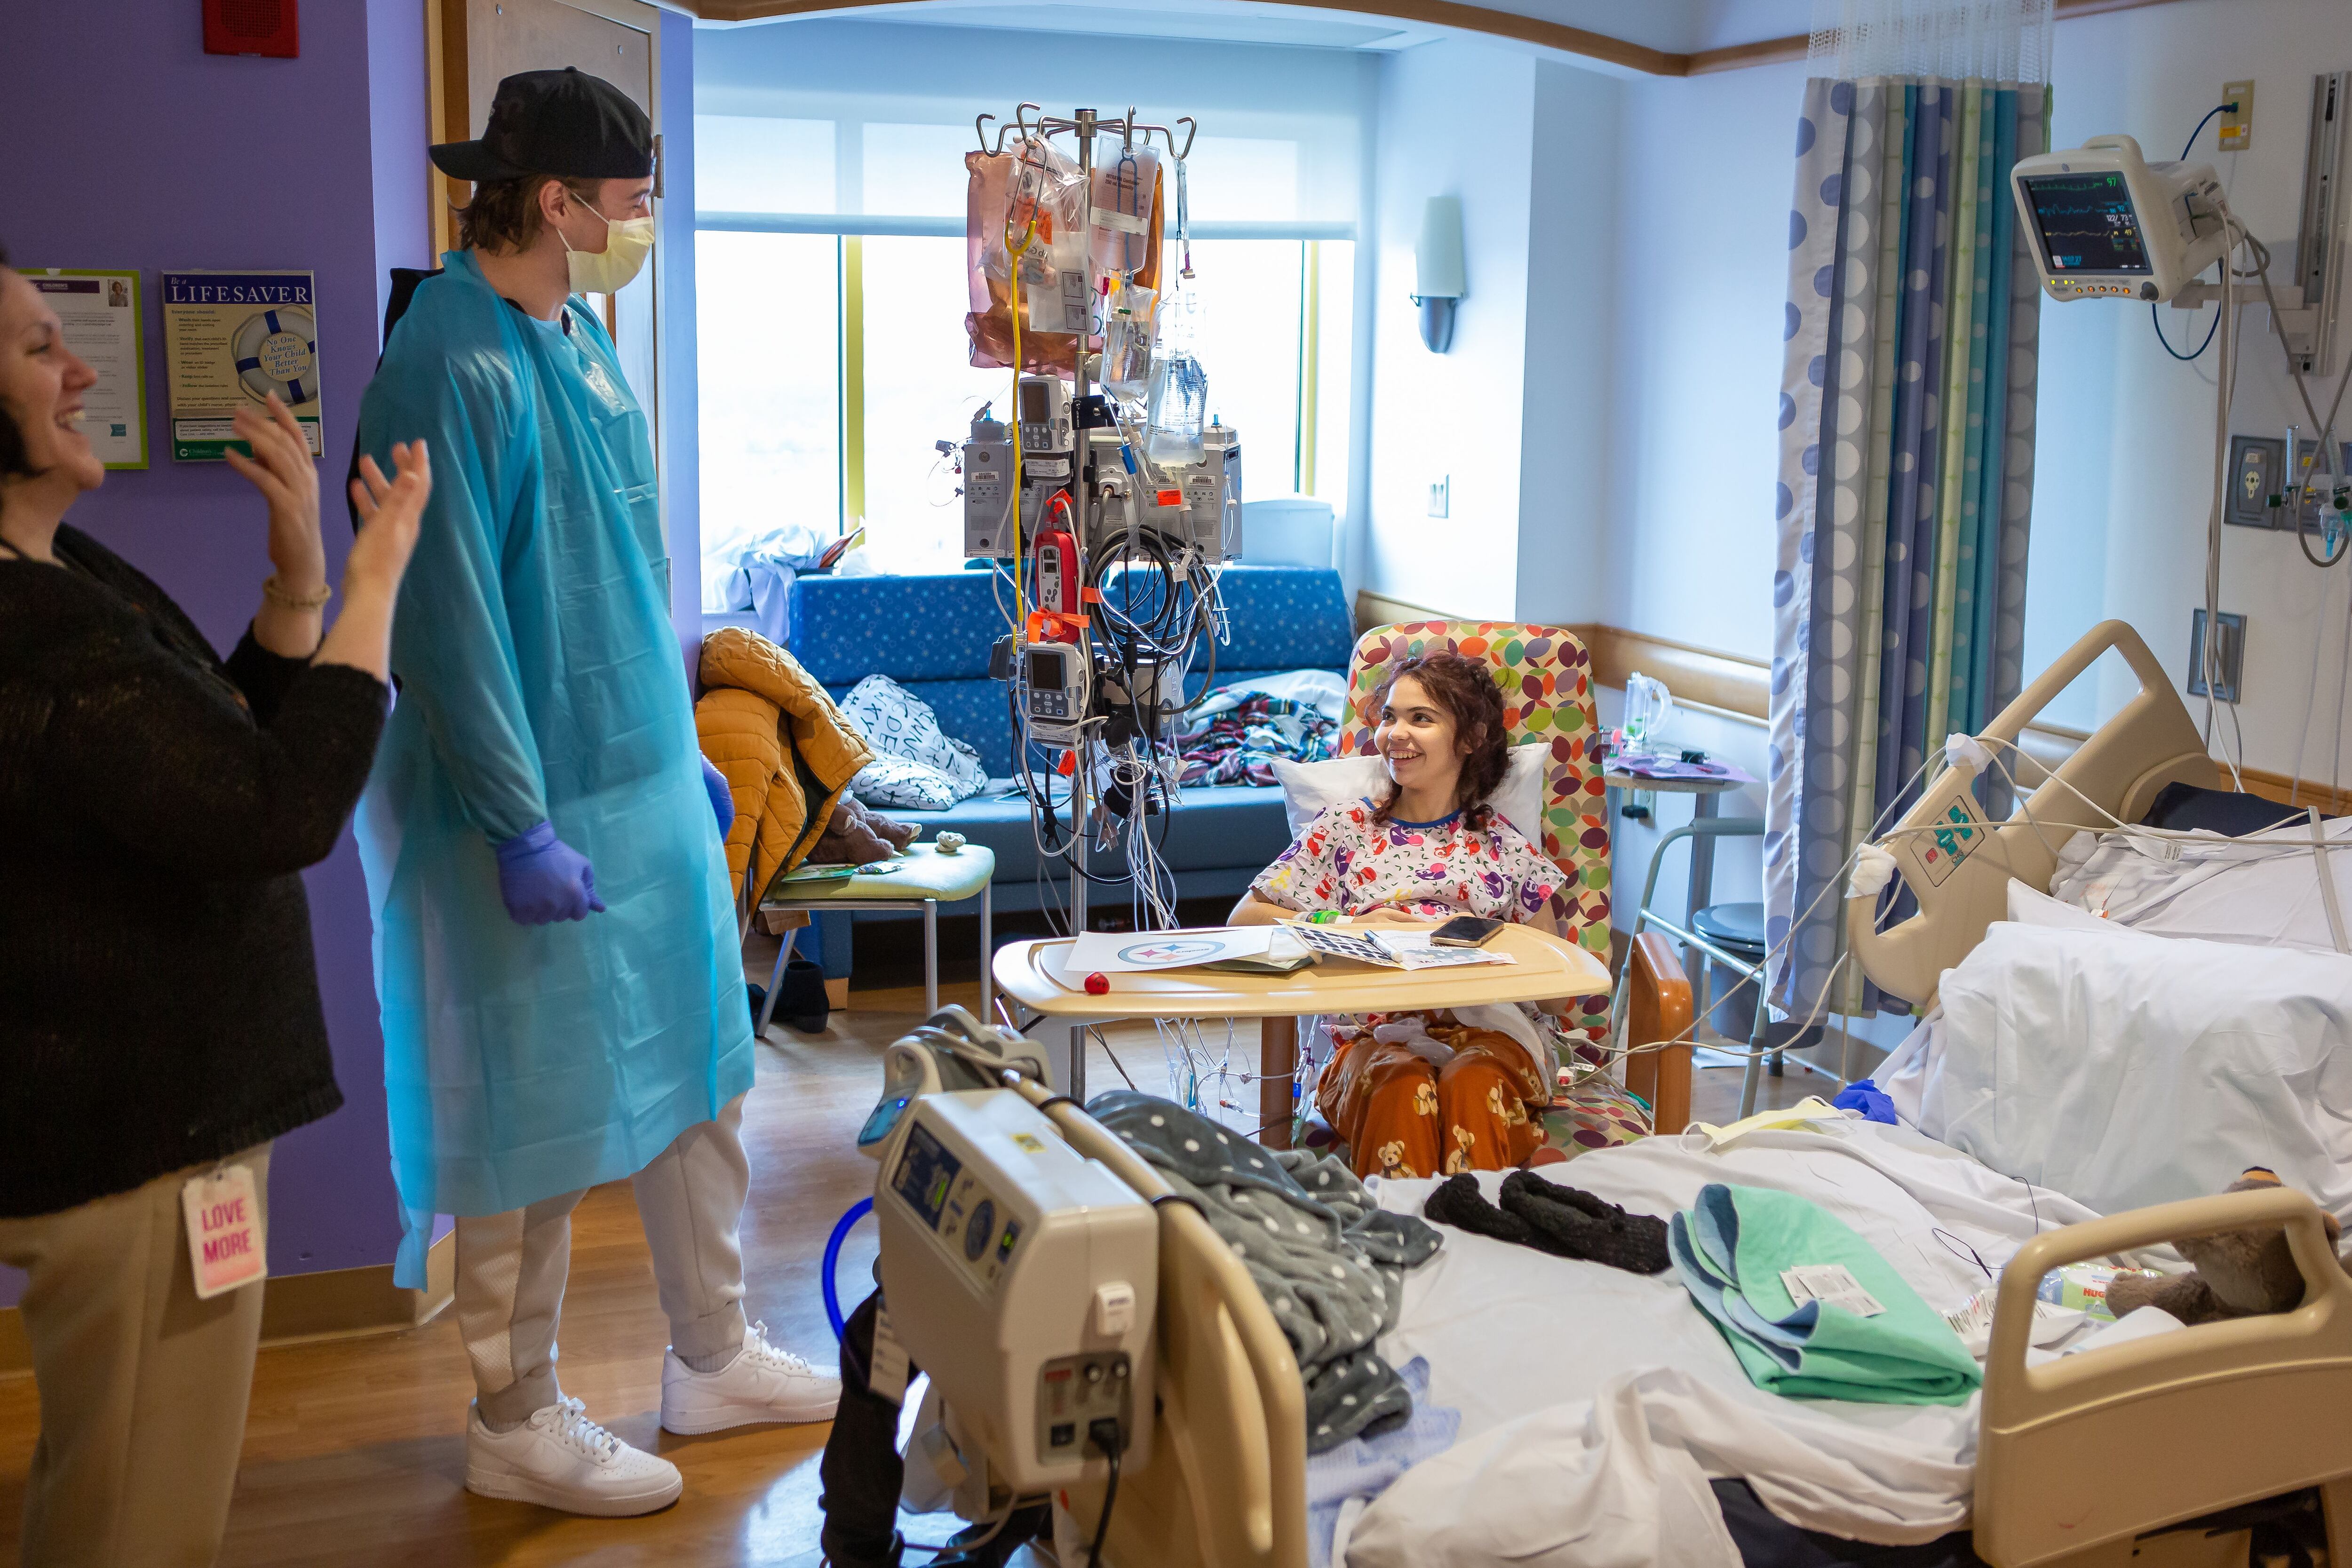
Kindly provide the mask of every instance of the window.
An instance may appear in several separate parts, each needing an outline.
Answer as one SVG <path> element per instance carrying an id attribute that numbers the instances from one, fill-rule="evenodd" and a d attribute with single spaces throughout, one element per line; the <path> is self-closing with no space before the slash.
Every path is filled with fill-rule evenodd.
<path id="1" fill-rule="evenodd" d="M 838 293 L 838 238 L 826 235 L 744 233 L 698 231 L 695 256 L 700 399 L 699 448 L 705 609 L 724 608 L 736 602 L 727 582 L 740 552 L 759 539 L 798 525 L 826 538 L 837 532 L 841 510 Z"/>
<path id="2" fill-rule="evenodd" d="M 743 608 L 750 584 L 736 569 L 746 551 L 799 553 L 811 527 L 825 537 L 862 521 L 875 563 L 888 571 L 952 570 L 963 558 L 959 483 L 938 443 L 961 445 L 982 405 L 1005 415 L 1013 373 L 969 365 L 964 205 L 971 117 L 938 121 L 698 114 L 696 153 L 705 610 Z M 1242 432 L 1246 493 L 1344 493 L 1354 256 L 1353 221 L 1299 218 L 1302 188 L 1329 195 L 1331 153 L 1293 136 L 1202 136 L 1189 160 L 1194 278 L 1163 306 L 1162 344 L 1188 342 L 1208 373 L 1211 415 Z M 1162 276 L 1174 288 L 1180 258 L 1171 246 Z"/>

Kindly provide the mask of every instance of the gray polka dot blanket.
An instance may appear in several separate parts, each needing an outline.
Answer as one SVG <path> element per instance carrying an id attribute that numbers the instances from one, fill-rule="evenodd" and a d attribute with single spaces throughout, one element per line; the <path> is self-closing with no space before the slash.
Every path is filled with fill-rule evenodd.
<path id="1" fill-rule="evenodd" d="M 1402 1378 L 1375 1351 L 1375 1341 L 1397 1321 L 1404 1272 L 1433 1257 L 1442 1243 L 1438 1231 L 1417 1217 L 1381 1211 L 1343 1161 L 1312 1151 L 1272 1151 L 1171 1101 L 1127 1089 L 1097 1095 L 1086 1110 L 1157 1169 L 1177 1193 L 1198 1203 L 1212 1226 L 1241 1259 L 1292 1345 L 1305 1382 L 1308 1452 L 1315 1453 L 1401 1425 L 1411 1413 L 1411 1394 Z"/>

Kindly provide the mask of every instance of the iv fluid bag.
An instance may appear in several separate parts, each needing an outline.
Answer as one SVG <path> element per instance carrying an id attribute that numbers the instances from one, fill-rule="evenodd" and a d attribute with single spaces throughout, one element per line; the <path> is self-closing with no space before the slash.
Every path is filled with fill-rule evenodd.
<path id="1" fill-rule="evenodd" d="M 1118 289 L 1108 302 L 1105 314 L 1104 342 L 1101 362 L 1101 380 L 1105 389 L 1121 399 L 1140 399 L 1148 394 L 1152 363 L 1156 297 L 1154 290 L 1129 286 Z"/>
<path id="2" fill-rule="evenodd" d="M 1204 371 L 1188 348 L 1178 347 L 1160 357 L 1152 366 L 1150 384 L 1148 456 L 1153 463 L 1174 466 L 1196 464 L 1204 457 L 1202 436 L 1206 416 L 1206 379 Z"/>

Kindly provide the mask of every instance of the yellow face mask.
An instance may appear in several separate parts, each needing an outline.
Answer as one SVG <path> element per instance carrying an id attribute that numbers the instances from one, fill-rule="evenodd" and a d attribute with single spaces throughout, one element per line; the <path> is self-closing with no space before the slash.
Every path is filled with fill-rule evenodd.
<path id="1" fill-rule="evenodd" d="M 655 245 L 655 219 L 651 216 L 620 219 L 603 218 L 606 226 L 606 244 L 602 251 L 588 252 L 576 249 L 557 231 L 566 248 L 570 287 L 574 293 L 616 294 L 638 275 Z"/>
<path id="2" fill-rule="evenodd" d="M 1705 1122 L 1691 1122 L 1683 1133 L 1686 1146 L 1694 1146 L 1693 1138 L 1703 1139 L 1708 1151 L 1717 1151 L 1749 1133 L 1761 1131 L 1800 1128 L 1818 1122 L 1847 1120 L 1848 1113 L 1816 1096 L 1809 1096 L 1793 1106 L 1776 1110 L 1760 1112 L 1723 1127 Z"/>

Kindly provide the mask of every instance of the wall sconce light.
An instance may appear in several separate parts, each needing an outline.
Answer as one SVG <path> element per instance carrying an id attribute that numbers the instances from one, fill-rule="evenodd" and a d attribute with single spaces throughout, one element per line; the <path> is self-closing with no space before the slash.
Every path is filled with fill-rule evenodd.
<path id="1" fill-rule="evenodd" d="M 1462 217 L 1458 196 L 1432 196 L 1425 204 L 1416 250 L 1416 292 L 1411 297 L 1421 311 L 1420 331 L 1424 344 L 1432 353 L 1444 353 L 1450 348 L 1458 301 L 1465 290 Z"/>

